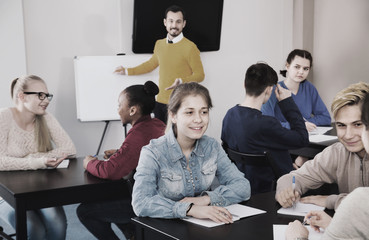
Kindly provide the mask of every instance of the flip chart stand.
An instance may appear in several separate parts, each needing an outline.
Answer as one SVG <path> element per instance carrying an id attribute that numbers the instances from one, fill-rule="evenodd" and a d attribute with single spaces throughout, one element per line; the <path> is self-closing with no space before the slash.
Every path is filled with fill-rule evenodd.
<path id="1" fill-rule="evenodd" d="M 107 121 L 103 121 L 105 122 L 105 126 L 103 131 L 101 139 L 97 150 L 96 155 L 98 155 L 100 151 L 102 145 L 106 132 L 107 129 L 110 122 L 110 120 L 105 120 Z M 124 129 L 125 139 L 127 136 L 127 125 L 125 124 L 123 124 Z"/>

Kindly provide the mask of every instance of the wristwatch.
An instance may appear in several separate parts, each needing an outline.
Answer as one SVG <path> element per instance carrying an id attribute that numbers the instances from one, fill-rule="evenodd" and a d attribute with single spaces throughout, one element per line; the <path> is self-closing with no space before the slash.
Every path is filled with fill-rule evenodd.
<path id="1" fill-rule="evenodd" d="M 187 215 L 190 210 L 194 204 L 195 203 L 190 203 L 188 207 L 187 206 L 186 215 Z"/>

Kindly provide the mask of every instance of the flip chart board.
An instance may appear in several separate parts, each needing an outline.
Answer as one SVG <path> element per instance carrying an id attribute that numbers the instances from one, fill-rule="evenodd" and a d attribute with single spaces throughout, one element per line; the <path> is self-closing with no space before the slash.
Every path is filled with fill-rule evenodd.
<path id="1" fill-rule="evenodd" d="M 77 56 L 74 58 L 75 80 L 76 101 L 77 113 L 77 118 L 81 121 L 96 121 L 119 120 L 119 116 L 117 112 L 118 104 L 118 99 L 120 92 L 129 86 L 137 84 L 144 84 L 148 79 L 158 84 L 159 73 L 158 72 L 158 68 L 149 73 L 140 75 L 130 76 L 113 73 L 116 68 L 121 65 L 125 67 L 134 67 L 150 59 L 151 55 L 149 54 L 132 54 L 134 55 L 112 56 Z"/>

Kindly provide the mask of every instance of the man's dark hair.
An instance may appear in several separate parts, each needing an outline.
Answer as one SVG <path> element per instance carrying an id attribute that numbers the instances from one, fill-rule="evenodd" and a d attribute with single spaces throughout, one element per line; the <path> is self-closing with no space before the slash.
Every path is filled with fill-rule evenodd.
<path id="1" fill-rule="evenodd" d="M 256 97 L 260 95 L 268 86 L 272 86 L 278 83 L 278 78 L 277 74 L 273 68 L 272 68 L 268 65 L 264 63 L 258 63 L 250 66 L 247 70 L 245 77 L 244 85 L 246 90 L 246 94 L 250 96 L 254 96 Z"/>
<path id="2" fill-rule="evenodd" d="M 177 12 L 181 12 L 183 16 L 183 20 L 186 20 L 186 16 L 185 12 L 182 7 L 181 7 L 177 5 L 173 5 L 169 7 L 168 7 L 165 12 L 165 20 L 167 17 L 167 13 L 170 11 L 175 13 Z"/>

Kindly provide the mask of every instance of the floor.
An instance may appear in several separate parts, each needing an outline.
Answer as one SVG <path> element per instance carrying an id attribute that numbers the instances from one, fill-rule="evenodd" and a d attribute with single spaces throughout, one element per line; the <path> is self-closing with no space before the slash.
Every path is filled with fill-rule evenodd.
<path id="1" fill-rule="evenodd" d="M 79 204 L 72 204 L 74 205 L 70 205 L 64 206 L 65 211 L 67 216 L 68 226 L 67 231 L 67 235 L 66 239 L 69 240 L 91 240 L 96 239 L 92 234 L 88 232 L 86 228 L 81 224 L 76 214 L 76 209 L 78 205 Z M 14 232 L 14 230 L 11 226 L 0 219 L 0 227 L 1 225 L 4 229 L 4 233 L 5 232 L 9 234 Z M 113 224 L 113 228 L 119 238 L 124 239 L 123 235 L 118 228 L 114 225 Z"/>

